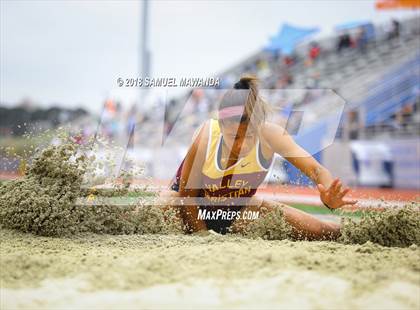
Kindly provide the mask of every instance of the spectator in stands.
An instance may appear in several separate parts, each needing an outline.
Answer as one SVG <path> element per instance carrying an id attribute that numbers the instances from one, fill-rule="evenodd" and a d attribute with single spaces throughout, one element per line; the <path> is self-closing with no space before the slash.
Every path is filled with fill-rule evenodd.
<path id="1" fill-rule="evenodd" d="M 359 115 L 357 111 L 355 110 L 351 110 L 348 114 L 348 127 L 349 139 L 352 140 L 356 140 L 359 138 L 360 124 Z"/>
<path id="2" fill-rule="evenodd" d="M 137 119 L 137 108 L 136 104 L 133 104 L 128 113 L 126 119 L 126 133 L 128 138 L 129 136 L 127 147 L 129 148 L 133 148 L 134 146 L 134 137 Z"/>
<path id="3" fill-rule="evenodd" d="M 309 53 L 309 58 L 313 63 L 319 56 L 321 51 L 320 47 L 317 42 L 313 42 L 310 44 Z"/>
<path id="4" fill-rule="evenodd" d="M 285 55 L 283 58 L 283 62 L 286 67 L 288 67 L 292 66 L 295 62 L 295 58 L 293 56 L 289 55 Z"/>
<path id="5" fill-rule="evenodd" d="M 102 131 L 104 136 L 111 140 L 117 137 L 119 133 L 119 127 L 121 108 L 121 103 L 110 100 L 106 100 L 102 114 L 101 123 Z"/>
<path id="6" fill-rule="evenodd" d="M 257 76 L 261 79 L 263 79 L 267 77 L 271 74 L 270 68 L 267 60 L 262 58 L 256 61 Z"/>
<path id="7" fill-rule="evenodd" d="M 195 89 L 192 93 L 191 97 L 193 106 L 193 112 L 195 117 L 196 117 L 195 121 L 197 122 L 201 122 L 205 119 L 208 118 L 209 108 L 209 104 L 204 92 L 202 89 Z"/>
<path id="8" fill-rule="evenodd" d="M 400 36 L 401 26 L 399 21 L 395 19 L 394 18 L 391 22 L 391 28 L 388 34 L 388 38 L 389 40 L 397 38 Z"/>
<path id="9" fill-rule="evenodd" d="M 291 73 L 287 71 L 284 71 L 280 76 L 278 80 L 277 81 L 277 88 L 281 89 L 286 88 L 292 84 L 293 84 L 293 77 Z"/>
<path id="10" fill-rule="evenodd" d="M 397 121 L 400 127 L 405 131 L 407 131 L 408 128 L 411 122 L 412 124 L 413 120 L 414 110 L 414 105 L 410 104 L 406 104 L 396 115 Z"/>
<path id="11" fill-rule="evenodd" d="M 358 49 L 361 53 L 365 53 L 366 51 L 368 40 L 367 34 L 365 29 L 363 26 L 359 28 L 356 39 L 356 44 Z"/>
<path id="12" fill-rule="evenodd" d="M 339 36 L 337 48 L 337 52 L 340 53 L 342 50 L 350 48 L 354 45 L 353 44 L 351 37 L 348 33 L 344 33 Z"/>
<path id="13" fill-rule="evenodd" d="M 311 67 L 319 56 L 320 52 L 320 48 L 318 44 L 316 42 L 312 42 L 309 47 L 307 56 L 304 62 L 304 65 L 308 67 Z"/>

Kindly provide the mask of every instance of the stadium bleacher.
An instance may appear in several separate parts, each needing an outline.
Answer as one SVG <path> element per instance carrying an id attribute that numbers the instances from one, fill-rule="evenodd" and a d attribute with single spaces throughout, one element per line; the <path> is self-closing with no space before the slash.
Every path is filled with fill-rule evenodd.
<path id="1" fill-rule="evenodd" d="M 401 21 L 401 36 L 391 39 L 381 30 L 383 25 L 375 25 L 376 34 L 375 39 L 369 42 L 363 50 L 356 47 L 350 48 L 337 52 L 336 46 L 338 35 L 333 36 L 317 42 L 321 48 L 321 53 L 313 62 L 308 64 L 307 57 L 311 41 L 297 46 L 294 54 L 290 56 L 291 62 L 284 62 L 281 56 L 263 51 L 258 52 L 220 74 L 223 88 L 229 88 L 242 74 L 249 73 L 257 75 L 261 81 L 261 89 L 274 90 L 284 89 L 283 101 L 274 96 L 266 98 L 270 103 L 276 102 L 277 108 L 302 111 L 305 113 L 305 126 L 295 137 L 296 141 L 321 161 L 319 150 L 326 139 L 348 139 L 348 123 L 347 114 L 356 111 L 361 125 L 359 137 L 366 137 L 367 133 L 372 134 L 370 127 L 387 125 L 394 130 L 399 130 L 399 126 L 389 126 L 395 118 L 395 114 L 407 104 L 418 105 L 419 91 L 420 53 L 418 45 L 420 37 L 419 18 Z M 214 89 L 203 89 L 199 95 L 190 92 L 178 98 L 174 98 L 167 106 L 163 128 L 157 127 L 153 112 L 138 126 L 136 135 L 143 147 L 157 147 L 162 145 L 162 138 L 170 132 L 170 138 L 165 142 L 167 146 L 173 147 L 172 152 L 177 148 L 184 150 L 189 143 L 193 132 L 205 119 L 212 116 L 217 108 L 218 92 Z M 306 183 L 299 172 L 286 163 L 286 167 L 289 181 L 294 179 L 298 183 Z M 198 99 L 208 107 L 199 112 L 190 101 Z M 417 135 L 418 117 L 412 117 L 410 121 L 417 122 L 407 134 Z M 337 113 L 343 116 L 336 127 Z M 373 134 L 384 135 L 384 130 L 379 130 Z"/>
<path id="2" fill-rule="evenodd" d="M 406 29 L 404 36 L 393 40 L 388 40 L 386 36 L 378 31 L 377 39 L 369 43 L 364 52 L 356 48 L 347 49 L 340 53 L 336 53 L 334 42 L 338 39 L 334 37 L 326 39 L 326 43 L 320 43 L 322 52 L 320 57 L 310 66 L 305 65 L 305 54 L 308 47 L 308 43 L 299 46 L 295 56 L 295 64 L 285 69 L 283 65 L 279 63 L 279 58 L 262 51 L 250 57 L 241 63 L 224 72 L 221 76 L 227 80 L 227 86 L 244 73 L 250 73 L 255 74 L 261 78 L 263 88 L 272 89 L 277 87 L 276 82 L 281 79 L 286 69 L 293 78 L 287 89 L 332 89 L 345 100 L 349 108 L 354 108 L 358 106 L 363 106 L 373 99 L 363 101 L 366 97 L 374 96 L 372 92 L 374 90 L 386 97 L 392 92 L 399 92 L 400 88 L 389 87 L 388 81 L 395 81 L 395 76 L 399 76 L 400 71 L 404 73 L 408 80 L 400 80 L 401 87 L 406 87 L 404 91 L 408 92 L 418 81 L 418 74 L 408 78 L 405 68 L 412 66 L 413 62 L 419 52 L 418 47 L 419 34 L 418 23 L 412 20 L 402 22 L 402 29 Z M 316 122 L 320 122 L 330 114 L 336 112 L 337 100 L 331 96 L 319 96 L 309 103 L 305 102 L 304 112 L 314 115 L 309 118 Z M 405 100 L 401 100 L 400 104 L 396 103 L 386 103 L 383 109 L 378 107 L 378 112 L 386 111 L 388 117 L 405 101 L 412 100 L 412 96 L 405 96 Z M 173 122 L 180 114 L 186 97 L 178 99 L 178 105 L 170 112 L 169 122 Z M 257 64 L 263 59 L 268 63 L 269 69 L 265 68 L 262 75 L 258 70 Z M 302 95 L 294 98 L 294 107 L 302 108 Z M 371 116 L 377 112 L 373 111 L 366 116 L 367 125 L 379 117 Z M 207 90 L 204 95 L 211 97 L 211 90 Z M 318 79 L 314 87 L 313 83 L 314 75 Z M 186 120 L 192 124 L 197 125 L 196 121 Z M 376 104 L 370 103 L 369 109 Z M 393 108 L 387 108 L 387 104 L 393 106 Z M 387 92 L 382 92 L 381 89 L 387 89 Z M 330 46 L 329 50 L 324 46 Z M 212 106 L 210 111 L 216 107 Z M 193 114 L 188 116 L 194 118 Z M 415 66 L 419 66 L 416 61 Z"/>

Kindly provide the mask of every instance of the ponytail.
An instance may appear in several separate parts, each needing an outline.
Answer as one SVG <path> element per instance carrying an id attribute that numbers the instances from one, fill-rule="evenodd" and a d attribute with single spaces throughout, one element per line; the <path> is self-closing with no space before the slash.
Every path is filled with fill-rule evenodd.
<path id="1" fill-rule="evenodd" d="M 242 122 L 249 122 L 257 128 L 265 122 L 268 114 L 271 110 L 270 106 L 259 96 L 258 79 L 254 76 L 246 75 L 241 77 L 239 81 L 235 83 L 233 89 L 227 92 L 220 103 L 219 110 L 219 119 L 225 119 L 234 120 Z M 236 110 L 240 112 L 232 115 L 226 114 L 222 112 L 234 107 L 238 107 L 242 106 L 242 109 Z"/>

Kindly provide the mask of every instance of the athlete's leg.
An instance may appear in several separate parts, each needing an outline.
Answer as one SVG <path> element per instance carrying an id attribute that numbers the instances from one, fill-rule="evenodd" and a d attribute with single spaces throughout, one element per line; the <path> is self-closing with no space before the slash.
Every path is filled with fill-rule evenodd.
<path id="1" fill-rule="evenodd" d="M 334 240 L 338 238 L 340 234 L 340 225 L 335 223 L 323 221 L 309 214 L 281 203 L 270 200 L 265 200 L 258 197 L 252 197 L 250 204 L 241 209 L 242 213 L 245 211 L 259 211 L 259 217 L 264 216 L 278 208 L 282 209 L 285 220 L 291 225 L 293 237 L 297 239 L 318 240 Z M 232 226 L 232 232 L 241 232 L 252 220 L 241 219 L 236 219 Z"/>

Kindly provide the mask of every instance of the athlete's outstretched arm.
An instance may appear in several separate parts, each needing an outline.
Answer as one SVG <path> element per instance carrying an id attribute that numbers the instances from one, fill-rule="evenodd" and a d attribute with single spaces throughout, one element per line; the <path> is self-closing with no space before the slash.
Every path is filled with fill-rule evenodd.
<path id="1" fill-rule="evenodd" d="M 352 200 L 344 199 L 345 195 L 349 192 L 349 188 L 343 189 L 341 181 L 338 178 L 333 180 L 331 173 L 306 151 L 295 142 L 285 129 L 278 125 L 271 123 L 265 123 L 261 129 L 261 133 L 263 137 L 271 147 L 273 152 L 277 153 L 286 159 L 310 178 L 311 178 L 318 188 L 322 202 L 332 209 L 339 208 L 344 205 L 357 203 L 357 200 Z"/>

